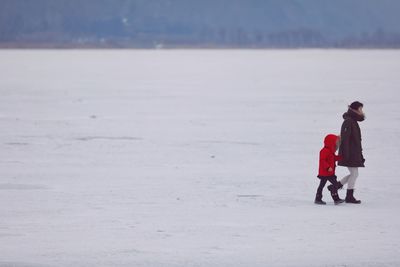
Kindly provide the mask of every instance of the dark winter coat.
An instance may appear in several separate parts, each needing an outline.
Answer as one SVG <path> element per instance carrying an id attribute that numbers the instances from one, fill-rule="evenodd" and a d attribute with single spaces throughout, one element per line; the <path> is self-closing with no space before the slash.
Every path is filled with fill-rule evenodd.
<path id="1" fill-rule="evenodd" d="M 319 172 L 318 177 L 320 178 L 324 178 L 331 177 L 335 176 L 335 169 L 336 165 L 335 162 L 342 158 L 341 157 L 336 155 L 335 154 L 337 144 L 340 138 L 336 135 L 330 134 L 325 137 L 324 142 L 324 148 L 322 148 L 320 152 L 319 163 Z M 333 170 L 329 171 L 330 167 Z"/>
<path id="2" fill-rule="evenodd" d="M 344 121 L 341 128 L 341 143 L 339 149 L 339 154 L 342 158 L 337 164 L 341 166 L 352 167 L 364 167 L 365 160 L 362 153 L 361 135 L 361 131 L 357 121 L 364 121 L 365 117 L 357 113 L 350 108 L 346 113 L 343 114 Z"/>

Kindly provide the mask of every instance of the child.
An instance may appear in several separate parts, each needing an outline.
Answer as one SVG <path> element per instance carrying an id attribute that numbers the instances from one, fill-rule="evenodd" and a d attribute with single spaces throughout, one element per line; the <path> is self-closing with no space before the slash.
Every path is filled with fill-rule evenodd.
<path id="1" fill-rule="evenodd" d="M 334 163 L 342 158 L 339 156 L 335 155 L 335 151 L 339 148 L 340 137 L 336 135 L 330 134 L 325 137 L 324 142 L 324 148 L 322 148 L 320 152 L 319 163 L 319 173 L 317 177 L 320 179 L 320 183 L 316 193 L 315 204 L 320 204 L 325 206 L 326 202 L 322 201 L 322 193 L 323 189 L 328 181 L 335 186 L 334 188 L 338 187 L 337 184 L 337 177 L 335 174 L 335 170 L 336 164 Z M 345 201 L 339 198 L 338 193 L 337 195 L 337 190 L 331 190 L 331 195 L 333 199 L 335 204 L 339 204 Z"/>

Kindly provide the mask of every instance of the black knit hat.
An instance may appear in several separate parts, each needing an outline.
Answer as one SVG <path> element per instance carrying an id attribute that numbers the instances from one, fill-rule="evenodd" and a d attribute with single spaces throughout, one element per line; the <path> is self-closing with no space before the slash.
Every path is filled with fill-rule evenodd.
<path id="1" fill-rule="evenodd" d="M 352 105 L 348 106 L 352 109 L 357 110 L 361 107 L 363 107 L 363 104 L 361 102 L 357 101 L 354 102 L 350 104 Z"/>

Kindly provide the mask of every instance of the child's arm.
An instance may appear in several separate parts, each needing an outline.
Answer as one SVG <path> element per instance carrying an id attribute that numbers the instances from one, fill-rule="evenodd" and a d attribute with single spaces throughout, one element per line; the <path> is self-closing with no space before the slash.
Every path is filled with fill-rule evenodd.
<path id="1" fill-rule="evenodd" d="M 335 155 L 334 158 L 335 161 L 339 161 L 343 159 L 344 158 L 340 155 Z"/>

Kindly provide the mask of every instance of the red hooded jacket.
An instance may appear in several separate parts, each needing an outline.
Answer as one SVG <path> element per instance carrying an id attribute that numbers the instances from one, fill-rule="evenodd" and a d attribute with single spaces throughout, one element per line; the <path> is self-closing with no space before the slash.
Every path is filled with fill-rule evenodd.
<path id="1" fill-rule="evenodd" d="M 337 143 L 340 139 L 340 137 L 336 135 L 330 134 L 325 137 L 324 142 L 324 148 L 322 148 L 320 152 L 319 163 L 319 172 L 318 176 L 319 178 L 323 177 L 327 177 L 334 176 L 335 174 L 335 169 L 336 165 L 335 162 L 341 159 L 341 157 L 334 154 L 337 149 Z M 332 171 L 327 170 L 332 167 Z"/>

